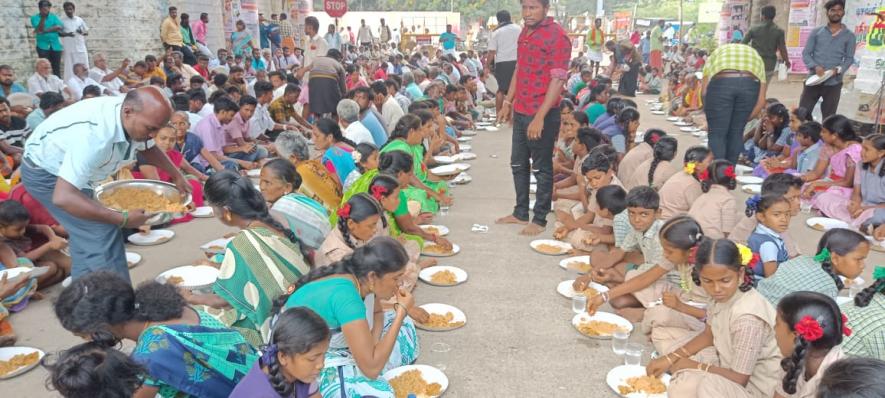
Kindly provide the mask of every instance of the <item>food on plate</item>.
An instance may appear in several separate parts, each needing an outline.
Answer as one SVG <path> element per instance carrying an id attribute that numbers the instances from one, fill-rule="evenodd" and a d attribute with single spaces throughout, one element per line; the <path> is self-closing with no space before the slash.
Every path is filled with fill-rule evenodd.
<path id="1" fill-rule="evenodd" d="M 589 271 L 593 268 L 589 262 L 573 261 L 568 263 L 567 266 L 568 269 L 577 271 L 583 273 L 591 272 Z"/>
<path id="2" fill-rule="evenodd" d="M 212 246 L 209 246 L 209 248 L 207 248 L 211 251 L 224 251 L 226 247 L 215 245 Z"/>
<path id="3" fill-rule="evenodd" d="M 179 276 L 171 276 L 166 279 L 167 284 L 169 284 L 175 286 L 182 284 L 184 282 L 184 278 Z"/>
<path id="4" fill-rule="evenodd" d="M 583 334 L 589 336 L 611 336 L 614 332 L 625 329 L 619 325 L 605 321 L 591 320 L 593 321 L 581 322 L 578 326 L 578 330 Z"/>
<path id="5" fill-rule="evenodd" d="M 454 314 L 451 312 L 447 312 L 443 314 L 430 313 L 427 323 L 422 323 L 424 326 L 432 328 L 453 328 L 462 326 L 466 323 L 464 321 L 460 321 L 454 322 Z"/>
<path id="6" fill-rule="evenodd" d="M 423 226 L 421 227 L 426 233 L 436 235 L 440 235 L 440 231 L 436 227 L 430 226 Z"/>
<path id="7" fill-rule="evenodd" d="M 415 369 L 404 372 L 389 381 L 389 382 L 395 393 L 395 398 L 407 398 L 409 394 L 414 394 L 419 397 L 423 396 L 432 397 L 439 396 L 442 392 L 442 386 L 437 383 L 428 383 L 423 377 L 420 370 Z"/>
<path id="8" fill-rule="evenodd" d="M 100 201 L 106 206 L 119 211 L 126 210 L 133 210 L 142 209 L 148 212 L 187 212 L 186 206 L 180 203 L 180 199 L 177 195 L 171 200 L 165 196 L 145 188 L 119 188 L 111 192 L 101 195 Z"/>
<path id="9" fill-rule="evenodd" d="M 638 376 L 626 379 L 626 385 L 622 385 L 618 386 L 619 394 L 624 395 L 635 393 L 652 394 L 661 394 L 667 392 L 667 386 L 658 378 L 651 376 Z"/>
<path id="10" fill-rule="evenodd" d="M 436 284 L 445 285 L 453 285 L 457 283 L 457 278 L 455 273 L 449 270 L 443 270 L 433 274 L 431 277 L 431 281 Z"/>
<path id="11" fill-rule="evenodd" d="M 545 254 L 560 254 L 565 253 L 566 249 L 560 246 L 548 244 L 539 244 L 534 248 L 538 251 Z"/>
<path id="12" fill-rule="evenodd" d="M 825 230 L 825 226 L 819 223 L 817 223 L 813 225 L 812 228 L 817 230 L 819 231 L 823 231 Z"/>
<path id="13" fill-rule="evenodd" d="M 7 361 L 0 360 L 0 376 L 4 376 L 20 368 L 31 365 L 39 361 L 40 355 L 38 351 L 35 351 L 28 354 L 18 354 L 14 356 Z"/>
<path id="14" fill-rule="evenodd" d="M 454 253 L 452 248 L 445 248 L 439 245 L 433 244 L 426 244 L 423 249 L 424 254 L 425 253 L 443 255 L 450 254 Z"/>
<path id="15" fill-rule="evenodd" d="M 584 295 L 588 298 L 591 298 L 599 294 L 599 292 L 593 288 L 587 287 L 586 289 L 580 292 L 576 292 Z"/>

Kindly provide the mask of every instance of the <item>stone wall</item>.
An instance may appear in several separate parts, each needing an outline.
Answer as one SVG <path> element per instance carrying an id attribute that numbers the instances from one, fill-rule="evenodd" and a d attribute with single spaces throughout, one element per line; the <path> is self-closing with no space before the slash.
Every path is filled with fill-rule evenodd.
<path id="1" fill-rule="evenodd" d="M 107 56 L 112 67 L 127 57 L 134 61 L 142 58 L 147 54 L 160 54 L 162 47 L 159 37 L 159 27 L 170 5 L 178 7 L 180 13 L 188 13 L 192 20 L 196 20 L 201 12 L 208 12 L 210 22 L 207 37 L 208 46 L 214 51 L 225 44 L 221 16 L 221 0 L 149 0 L 143 1 L 121 0 L 74 0 L 78 15 L 85 20 L 90 29 L 87 39 L 87 46 L 91 55 L 101 52 Z M 33 73 L 33 66 L 36 55 L 33 30 L 30 26 L 29 17 L 37 12 L 36 0 L 4 0 L 4 6 L 0 8 L 0 64 L 10 64 L 15 68 L 18 81 L 23 82 Z M 258 0 L 259 9 L 276 11 L 281 8 L 279 0 Z M 54 0 L 52 11 L 61 17 L 63 0 Z"/>

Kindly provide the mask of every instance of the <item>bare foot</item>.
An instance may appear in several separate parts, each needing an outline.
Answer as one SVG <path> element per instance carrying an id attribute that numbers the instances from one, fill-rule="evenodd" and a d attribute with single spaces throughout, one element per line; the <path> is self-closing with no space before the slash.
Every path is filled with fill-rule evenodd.
<path id="1" fill-rule="evenodd" d="M 514 215 L 509 215 L 504 217 L 499 218 L 494 222 L 497 224 L 518 224 L 523 225 L 528 223 L 528 221 L 525 221 L 517 219 Z"/>
<path id="2" fill-rule="evenodd" d="M 535 236 L 545 231 L 546 228 L 534 223 L 529 223 L 524 229 L 520 231 L 520 235 L 529 236 Z"/>
<path id="3" fill-rule="evenodd" d="M 616 311 L 621 316 L 633 323 L 637 323 L 641 322 L 644 316 L 645 308 L 624 308 Z"/>

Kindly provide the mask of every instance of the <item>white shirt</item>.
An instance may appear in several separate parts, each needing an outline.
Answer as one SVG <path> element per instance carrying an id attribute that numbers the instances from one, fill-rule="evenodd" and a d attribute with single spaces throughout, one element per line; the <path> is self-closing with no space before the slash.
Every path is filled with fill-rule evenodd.
<path id="1" fill-rule="evenodd" d="M 104 91 L 102 85 L 88 76 L 84 79 L 81 79 L 75 75 L 68 80 L 67 84 L 71 91 L 74 100 L 78 101 L 82 98 L 83 90 L 86 86 L 94 85 L 98 87 Z"/>
<path id="2" fill-rule="evenodd" d="M 300 63 L 296 57 L 292 54 L 286 56 L 277 57 L 277 61 L 281 69 L 288 70 L 293 66 L 300 66 Z"/>
<path id="3" fill-rule="evenodd" d="M 347 126 L 343 133 L 344 136 L 356 144 L 365 143 L 375 144 L 370 131 L 358 120 Z"/>
<path id="4" fill-rule="evenodd" d="M 28 90 L 30 94 L 35 95 L 53 91 L 64 95 L 65 83 L 58 77 L 50 73 L 46 78 L 35 72 L 27 81 Z"/>
<path id="5" fill-rule="evenodd" d="M 203 117 L 197 113 L 187 112 L 186 112 L 188 117 L 188 121 L 190 125 L 191 126 L 195 126 L 201 121 Z"/>
<path id="6" fill-rule="evenodd" d="M 74 33 L 74 37 L 60 37 L 64 51 L 71 50 L 77 52 L 87 52 L 85 37 L 82 33 L 88 32 L 88 27 L 80 17 L 75 15 L 73 18 L 68 18 L 66 14 L 63 14 L 60 18 L 64 26 L 63 33 Z"/>
<path id="7" fill-rule="evenodd" d="M 328 45 L 325 39 L 321 36 L 319 34 L 307 39 L 307 43 L 304 47 L 304 65 L 310 65 L 316 57 L 325 56 L 328 51 Z"/>
<path id="8" fill-rule="evenodd" d="M 79 189 L 93 187 L 120 169 L 124 165 L 135 159 L 136 152 L 145 150 L 153 146 L 153 141 L 141 142 L 131 141 L 124 132 L 121 117 L 121 109 L 125 97 L 108 96 L 81 101 L 58 111 L 39 125 L 26 143 L 24 157 L 49 173 L 62 178 Z"/>
<path id="9" fill-rule="evenodd" d="M 518 38 L 522 29 L 519 25 L 512 23 L 499 28 L 492 32 L 491 38 L 488 45 L 488 49 L 496 51 L 495 56 L 495 63 L 508 62 L 517 60 L 517 56 Z"/>
<path id="10" fill-rule="evenodd" d="M 388 97 L 384 104 L 383 104 L 381 112 L 386 126 L 388 131 L 393 131 L 397 123 L 402 116 L 404 116 L 404 112 L 395 98 L 388 96 Z"/>
<path id="11" fill-rule="evenodd" d="M 268 130 L 272 130 L 275 124 L 268 110 L 268 105 L 263 105 L 259 103 L 256 107 L 255 112 L 248 122 L 249 136 L 254 139 L 265 133 Z"/>
<path id="12" fill-rule="evenodd" d="M 207 104 L 204 104 L 200 111 L 196 113 L 201 117 L 201 118 L 209 116 L 209 115 L 214 113 L 214 106 L 211 104 L 205 103 Z M 196 126 L 193 123 L 192 126 Z"/>
<path id="13" fill-rule="evenodd" d="M 359 43 L 368 43 L 372 42 L 372 38 L 373 38 L 371 30 L 367 25 L 362 25 L 359 29 L 357 39 Z"/>
<path id="14" fill-rule="evenodd" d="M 120 88 L 124 86 L 123 81 L 117 77 L 113 79 L 106 82 L 102 82 L 105 76 L 114 72 L 111 70 L 103 70 L 97 67 L 94 67 L 89 70 L 89 77 L 99 83 L 107 89 L 114 95 L 120 95 Z"/>

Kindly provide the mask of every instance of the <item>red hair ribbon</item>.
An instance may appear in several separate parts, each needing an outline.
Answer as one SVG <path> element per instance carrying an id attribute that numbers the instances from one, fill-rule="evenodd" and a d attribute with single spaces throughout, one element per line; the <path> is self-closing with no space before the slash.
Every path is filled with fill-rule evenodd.
<path id="1" fill-rule="evenodd" d="M 750 261 L 747 265 L 748 268 L 753 269 L 761 260 L 761 258 L 759 254 L 754 252 Z"/>
<path id="2" fill-rule="evenodd" d="M 350 216 L 351 206 L 350 204 L 345 204 L 345 205 L 338 209 L 337 213 L 339 217 L 343 218 L 347 218 Z"/>
<path id="3" fill-rule="evenodd" d="M 724 169 L 723 174 L 727 177 L 731 178 L 735 178 L 736 177 L 735 168 L 734 166 L 730 165 Z"/>
<path id="4" fill-rule="evenodd" d="M 848 318 L 847 317 L 844 313 L 841 314 L 842 326 L 842 331 L 844 335 L 850 337 L 852 333 L 852 329 L 850 329 L 847 325 Z"/>
<path id="5" fill-rule="evenodd" d="M 693 265 L 695 264 L 696 260 L 696 256 L 698 249 L 697 245 L 694 245 L 689 251 L 688 257 L 687 260 L 688 264 Z"/>
<path id="6" fill-rule="evenodd" d="M 815 319 L 810 316 L 806 315 L 794 327 L 795 331 L 804 339 L 808 342 L 813 342 L 821 338 L 824 333 L 820 323 Z"/>
<path id="7" fill-rule="evenodd" d="M 377 200 L 381 200 L 383 196 L 387 194 L 387 190 L 385 187 L 381 186 L 374 186 L 371 188 L 372 196 Z"/>
<path id="8" fill-rule="evenodd" d="M 654 144 L 655 144 L 660 140 L 660 136 L 657 134 L 653 134 L 650 138 L 651 142 Z"/>
<path id="9" fill-rule="evenodd" d="M 709 179 L 709 168 L 707 168 L 698 175 L 698 179 L 701 181 L 704 181 Z"/>

